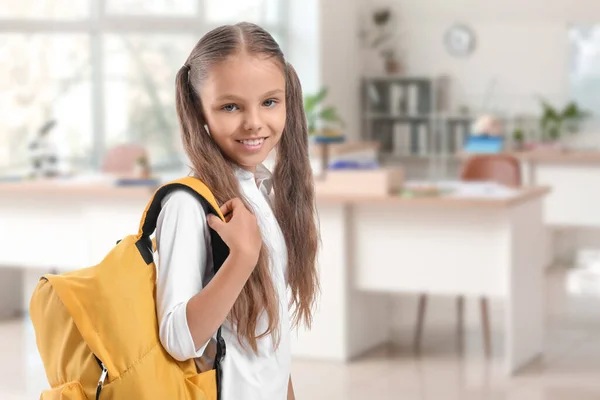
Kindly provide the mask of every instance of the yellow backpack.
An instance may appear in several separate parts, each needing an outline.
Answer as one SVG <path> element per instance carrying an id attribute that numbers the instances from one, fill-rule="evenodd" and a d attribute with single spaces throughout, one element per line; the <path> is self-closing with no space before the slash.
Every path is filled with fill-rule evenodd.
<path id="1" fill-rule="evenodd" d="M 182 362 L 176 361 L 164 349 L 159 340 L 155 300 L 155 285 L 156 273 L 153 258 L 153 244 L 150 238 L 155 229 L 162 201 L 169 192 L 180 187 L 187 190 L 208 206 L 209 211 L 223 219 L 218 205 L 209 189 L 198 179 L 187 177 L 164 185 L 157 189 L 142 215 L 138 235 L 130 235 L 120 240 L 98 265 L 60 275 L 46 275 L 41 278 L 31 298 L 30 315 L 35 331 L 37 344 L 51 389 L 41 393 L 41 400 L 120 399 L 132 400 L 155 399 L 178 399 L 215 400 L 219 399 L 222 361 L 225 354 L 225 345 L 220 329 L 217 333 L 217 356 L 212 370 L 198 374 L 193 360 Z M 211 229 L 215 274 L 228 255 L 228 248 L 219 236 Z"/>

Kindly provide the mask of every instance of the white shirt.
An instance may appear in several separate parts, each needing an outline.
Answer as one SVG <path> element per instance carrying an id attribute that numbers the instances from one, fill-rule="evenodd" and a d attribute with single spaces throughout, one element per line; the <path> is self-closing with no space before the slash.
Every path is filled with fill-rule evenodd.
<path id="1" fill-rule="evenodd" d="M 181 361 L 194 358 L 201 372 L 211 368 L 215 352 L 215 336 L 197 351 L 187 324 L 186 307 L 188 300 L 200 291 L 213 278 L 210 234 L 206 218 L 207 210 L 190 194 L 182 190 L 171 192 L 163 201 L 162 209 L 157 222 L 155 264 L 157 268 L 157 310 L 161 343 L 174 358 Z M 273 212 L 269 196 L 271 183 L 269 171 L 262 165 L 257 168 L 256 175 L 239 167 L 236 171 L 242 194 L 253 208 L 264 242 L 269 247 L 272 278 L 279 298 L 280 318 L 280 343 L 278 349 L 273 350 L 273 338 L 269 336 L 258 340 L 258 356 L 242 347 L 230 322 L 226 321 L 222 327 L 222 335 L 226 343 L 226 354 L 223 364 L 222 400 L 286 400 L 291 363 L 290 348 L 290 324 L 287 295 L 287 251 L 284 238 Z M 262 314 L 257 325 L 257 334 L 264 332 L 267 325 L 266 315 Z"/>

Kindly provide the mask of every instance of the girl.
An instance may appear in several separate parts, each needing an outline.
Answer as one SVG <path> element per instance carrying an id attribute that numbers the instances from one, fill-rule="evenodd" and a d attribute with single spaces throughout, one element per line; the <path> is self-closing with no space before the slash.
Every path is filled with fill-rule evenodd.
<path id="1" fill-rule="evenodd" d="M 200 40 L 177 75 L 176 103 L 184 147 L 191 162 L 192 172 L 211 189 L 228 220 L 224 222 L 217 218 L 206 218 L 207 210 L 187 192 L 177 190 L 164 199 L 156 234 L 158 255 L 157 304 L 161 343 L 176 360 L 194 359 L 201 371 L 208 367 L 214 355 L 215 333 L 221 325 L 227 349 L 223 367 L 222 400 L 263 399 L 273 400 L 294 399 L 290 373 L 290 328 L 302 321 L 309 327 L 318 284 L 315 263 L 318 239 L 315 218 L 313 180 L 308 155 L 308 140 L 301 88 L 297 75 L 270 34 L 254 24 L 240 23 L 234 26 L 223 26 L 208 33 Z M 209 227 L 215 230 L 229 247 L 231 254 L 213 277 Z M 261 164 L 275 147 L 277 156 L 273 175 Z"/>

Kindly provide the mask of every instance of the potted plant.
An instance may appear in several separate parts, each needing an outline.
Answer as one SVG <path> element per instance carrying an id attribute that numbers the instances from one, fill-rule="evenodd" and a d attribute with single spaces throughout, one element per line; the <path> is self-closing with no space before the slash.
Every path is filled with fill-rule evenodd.
<path id="1" fill-rule="evenodd" d="M 518 128 L 513 131 L 512 139 L 513 138 L 514 149 L 518 151 L 520 151 L 524 149 L 525 135 L 523 129 L 519 128 Z"/>
<path id="2" fill-rule="evenodd" d="M 543 109 L 540 121 L 540 127 L 543 141 L 552 143 L 561 139 L 565 133 L 573 134 L 578 132 L 581 122 L 589 116 L 589 112 L 580 109 L 576 102 L 570 102 L 565 106 L 563 110 L 559 110 L 542 99 L 541 104 Z"/>
<path id="3" fill-rule="evenodd" d="M 151 175 L 151 169 L 149 160 L 146 155 L 142 155 L 137 158 L 135 164 L 135 168 L 134 172 L 135 178 L 140 179 L 150 179 Z"/>
<path id="4" fill-rule="evenodd" d="M 404 71 L 401 61 L 398 56 L 398 39 L 397 30 L 398 26 L 395 13 L 391 7 L 376 7 L 370 14 L 366 13 L 366 20 L 364 20 L 364 26 L 360 32 L 360 38 L 364 47 L 377 53 L 383 63 L 383 68 L 388 75 L 397 75 Z"/>
<path id="5" fill-rule="evenodd" d="M 309 152 L 313 153 L 315 146 L 320 146 L 321 171 L 320 178 L 324 180 L 329 163 L 329 148 L 331 144 L 343 142 L 344 138 L 341 130 L 344 126 L 344 122 L 334 106 L 323 106 L 323 102 L 327 96 L 328 92 L 327 88 L 323 87 L 319 92 L 313 95 L 309 95 L 304 98 L 304 106 L 307 119 L 309 139 L 311 138 L 310 144 L 313 149 Z"/>
<path id="6" fill-rule="evenodd" d="M 323 106 L 323 102 L 328 95 L 328 89 L 324 87 L 316 94 L 304 96 L 304 107 L 308 124 L 308 134 L 313 137 L 317 136 L 336 137 L 341 137 L 344 123 L 334 106 Z"/>

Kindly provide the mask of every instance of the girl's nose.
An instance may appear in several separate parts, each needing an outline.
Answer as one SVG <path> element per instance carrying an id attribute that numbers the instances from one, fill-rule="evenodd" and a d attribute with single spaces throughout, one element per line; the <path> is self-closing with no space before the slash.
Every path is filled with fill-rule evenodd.
<path id="1" fill-rule="evenodd" d="M 246 131 L 257 132 L 261 129 L 262 129 L 262 122 L 259 113 L 255 111 L 250 111 L 246 114 L 246 118 L 244 122 L 244 128 Z"/>

